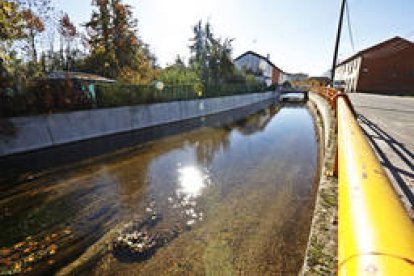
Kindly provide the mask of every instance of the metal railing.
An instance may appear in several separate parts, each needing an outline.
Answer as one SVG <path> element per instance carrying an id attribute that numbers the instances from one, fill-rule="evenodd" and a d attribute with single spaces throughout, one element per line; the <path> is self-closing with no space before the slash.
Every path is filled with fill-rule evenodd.
<path id="1" fill-rule="evenodd" d="M 384 170 L 358 123 L 351 103 L 346 95 L 329 88 L 324 88 L 317 92 L 330 102 L 336 112 L 337 120 L 338 144 L 338 207 L 338 275 L 414 275 L 414 226 Z"/>

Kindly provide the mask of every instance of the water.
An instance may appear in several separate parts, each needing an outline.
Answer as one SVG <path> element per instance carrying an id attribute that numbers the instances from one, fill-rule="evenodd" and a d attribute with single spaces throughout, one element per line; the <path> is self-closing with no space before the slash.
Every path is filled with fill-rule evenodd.
<path id="1" fill-rule="evenodd" d="M 0 271 L 23 271 L 35 273 L 55 272 L 76 259 L 87 250 L 89 257 L 82 257 L 78 262 L 91 262 L 82 272 L 97 274 L 181 275 L 186 274 L 229 275 L 238 274 L 255 275 L 288 273 L 297 274 L 302 265 L 312 215 L 316 184 L 318 177 L 318 142 L 313 118 L 306 106 L 301 104 L 274 105 L 235 123 L 213 127 L 203 127 L 189 132 L 160 139 L 130 150 L 114 160 L 89 164 L 81 169 L 72 169 L 31 180 L 7 190 L 7 196 L 2 195 L 0 202 Z M 133 240 L 125 240 L 133 234 L 146 236 Z M 87 259 L 96 253 L 101 252 L 98 258 Z"/>

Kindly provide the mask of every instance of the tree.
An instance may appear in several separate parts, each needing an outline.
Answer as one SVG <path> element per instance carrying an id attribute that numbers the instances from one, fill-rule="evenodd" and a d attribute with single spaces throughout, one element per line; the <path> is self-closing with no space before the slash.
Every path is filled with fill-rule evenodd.
<path id="1" fill-rule="evenodd" d="M 28 40 L 28 51 L 32 57 L 32 61 L 36 63 L 38 60 L 38 39 L 39 35 L 45 31 L 46 22 L 49 20 L 54 9 L 51 3 L 51 0 L 17 0 L 22 10 L 22 16 L 25 23 L 25 33 Z"/>
<path id="2" fill-rule="evenodd" d="M 189 46 L 192 55 L 190 58 L 190 64 L 194 66 L 195 65 L 204 64 L 206 59 L 207 51 L 206 53 L 205 40 L 205 36 L 202 24 L 201 20 L 193 27 L 194 37 L 189 40 L 194 43 L 193 44 Z"/>
<path id="3" fill-rule="evenodd" d="M 231 56 L 232 52 L 232 45 L 233 39 L 226 38 L 224 41 L 220 38 L 216 38 L 213 33 L 211 24 L 208 22 L 203 26 L 201 19 L 193 28 L 194 37 L 189 40 L 193 43 L 190 46 L 191 57 L 190 58 L 190 64 L 199 74 L 204 84 L 208 84 L 212 81 L 217 84 L 220 81 L 233 74 L 234 72 L 234 67 Z"/>
<path id="4" fill-rule="evenodd" d="M 126 82 L 139 83 L 147 83 L 153 80 L 157 76 L 158 72 L 154 68 L 156 60 L 154 56 L 150 53 L 149 48 L 137 35 L 137 20 L 133 18 L 131 7 L 129 5 L 123 4 L 121 0 L 96 0 L 92 3 L 98 8 L 93 13 L 90 21 L 85 24 L 88 32 L 88 44 L 90 48 L 90 55 L 87 60 L 87 65 L 89 70 L 108 77 L 118 79 Z"/>
<path id="5" fill-rule="evenodd" d="M 98 8 L 93 11 L 90 21 L 85 24 L 88 33 L 87 42 L 90 49 L 90 55 L 87 62 L 90 68 L 97 73 L 109 77 L 113 77 L 109 68 L 113 62 L 113 47 L 111 47 L 111 27 L 110 29 L 111 22 L 109 0 L 95 0 L 91 3 Z"/>
<path id="6" fill-rule="evenodd" d="M 131 7 L 128 5 L 122 4 L 120 0 L 112 0 L 111 4 L 113 13 L 113 44 L 118 68 L 128 67 L 132 65 L 131 60 L 137 53 L 139 49 L 138 44 L 139 42 L 137 37 L 135 34 L 137 24 L 137 20 L 132 18 L 132 14 Z"/>
<path id="7" fill-rule="evenodd" d="M 22 13 L 23 20 L 25 21 L 26 25 L 25 24 L 26 34 L 29 40 L 29 44 L 30 52 L 32 57 L 32 61 L 37 62 L 37 56 L 36 37 L 39 33 L 43 32 L 45 28 L 43 21 L 30 10 L 23 10 Z"/>
<path id="8" fill-rule="evenodd" d="M 200 83 L 201 85 L 199 77 L 196 71 L 186 67 L 179 65 L 175 64 L 173 65 L 168 67 L 163 70 L 162 71 L 159 78 L 163 83 L 171 85 L 182 84 L 195 84 Z"/>
<path id="9" fill-rule="evenodd" d="M 24 25 L 21 12 L 19 12 L 18 8 L 18 4 L 14 2 L 0 1 L 0 40 L 4 41 L 15 40 L 24 37 L 23 29 Z"/>
<path id="10" fill-rule="evenodd" d="M 207 83 L 209 78 L 208 65 L 209 67 L 208 61 L 208 57 L 210 46 L 209 48 L 208 42 L 209 42 L 206 35 L 206 31 L 202 24 L 201 20 L 193 27 L 194 37 L 189 40 L 193 42 L 193 44 L 189 46 L 191 55 L 189 62 L 193 69 L 197 71 L 201 78 L 204 83 Z"/>
<path id="11" fill-rule="evenodd" d="M 21 14 L 18 9 L 18 3 L 12 2 L 0 1 L 0 91 L 2 87 L 3 88 L 9 87 L 12 79 L 12 76 L 10 72 L 10 64 L 12 61 L 13 55 L 9 52 L 10 47 L 14 40 L 22 38 L 24 36 L 23 29 L 23 22 Z"/>
<path id="12" fill-rule="evenodd" d="M 219 77 L 216 77 L 215 81 L 218 82 L 219 78 L 224 79 L 230 77 L 234 74 L 235 68 L 232 59 L 232 45 L 233 39 L 226 38 L 221 44 L 221 39 L 217 40 L 215 44 L 214 44 L 217 49 L 213 52 L 215 53 L 212 57 L 211 63 L 216 63 L 217 72 L 216 72 Z"/>
<path id="13" fill-rule="evenodd" d="M 65 53 L 64 55 L 63 52 L 63 45 L 61 45 L 61 59 L 63 63 L 66 70 L 70 70 L 70 69 L 73 65 L 74 59 L 77 51 L 72 49 L 72 44 L 74 40 L 78 35 L 77 30 L 75 26 L 71 21 L 68 15 L 69 14 L 65 14 L 60 18 L 59 23 L 59 32 L 60 34 L 63 38 L 66 44 Z"/>
<path id="14" fill-rule="evenodd" d="M 180 55 L 177 55 L 174 63 L 173 66 L 180 68 L 185 68 L 185 64 Z"/>

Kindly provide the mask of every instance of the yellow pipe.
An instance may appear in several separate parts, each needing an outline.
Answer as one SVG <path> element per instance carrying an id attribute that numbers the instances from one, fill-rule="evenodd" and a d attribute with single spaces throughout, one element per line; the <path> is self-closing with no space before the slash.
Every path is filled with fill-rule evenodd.
<path id="1" fill-rule="evenodd" d="M 337 106 L 338 128 L 339 179 L 338 244 L 338 275 L 394 275 L 398 276 L 409 275 L 414 275 L 414 226 L 390 182 L 384 170 L 343 98 L 338 98 Z"/>

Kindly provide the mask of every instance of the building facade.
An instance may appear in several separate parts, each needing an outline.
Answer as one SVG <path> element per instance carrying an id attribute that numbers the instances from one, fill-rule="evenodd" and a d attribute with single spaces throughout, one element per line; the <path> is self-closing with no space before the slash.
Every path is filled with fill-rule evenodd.
<path id="1" fill-rule="evenodd" d="M 328 86 L 330 82 L 330 78 L 329 77 L 319 76 L 313 76 L 315 77 L 310 77 L 306 82 L 309 87 L 315 88 L 324 87 Z"/>
<path id="2" fill-rule="evenodd" d="M 340 63 L 336 68 L 335 75 L 335 80 L 344 80 L 346 84 L 345 92 L 352 92 L 356 91 L 365 92 L 409 94 L 414 93 L 414 43 L 400 37 L 396 37 L 361 51 Z"/>
<path id="3" fill-rule="evenodd" d="M 237 69 L 244 72 L 253 74 L 259 82 L 260 81 L 266 83 L 267 87 L 273 84 L 278 84 L 279 79 L 282 72 L 279 68 L 272 63 L 269 56 L 265 57 L 258 54 L 252 51 L 248 51 L 235 59 L 234 62 Z"/>
<path id="4" fill-rule="evenodd" d="M 307 74 L 301 73 L 292 73 L 282 72 L 279 77 L 279 83 L 282 84 L 286 83 L 287 82 L 294 86 L 300 86 L 305 82 L 306 82 L 309 76 Z"/>

